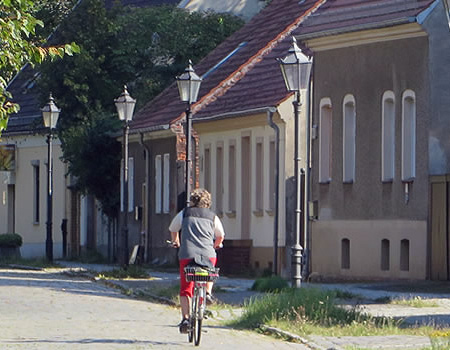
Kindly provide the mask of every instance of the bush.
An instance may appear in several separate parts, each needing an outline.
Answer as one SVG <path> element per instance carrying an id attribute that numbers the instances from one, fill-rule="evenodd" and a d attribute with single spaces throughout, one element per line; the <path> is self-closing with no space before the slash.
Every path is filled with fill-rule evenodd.
<path id="1" fill-rule="evenodd" d="M 279 276 L 269 276 L 271 277 L 266 277 L 260 278 L 256 280 L 255 281 L 251 289 L 255 291 L 264 292 L 278 292 L 289 287 L 289 285 L 287 281 L 281 277 Z"/>
<path id="2" fill-rule="evenodd" d="M 22 238 L 19 234 L 15 233 L 6 233 L 4 234 L 0 234 L 0 247 L 15 248 L 21 247 L 23 242 Z"/>

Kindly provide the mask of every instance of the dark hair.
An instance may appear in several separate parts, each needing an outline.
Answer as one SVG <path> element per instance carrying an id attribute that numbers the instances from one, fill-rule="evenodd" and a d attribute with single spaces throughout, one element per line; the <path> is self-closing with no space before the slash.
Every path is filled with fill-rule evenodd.
<path id="1" fill-rule="evenodd" d="M 191 192 L 190 199 L 191 202 L 194 207 L 206 208 L 210 208 L 212 203 L 211 198 L 211 194 L 205 189 L 201 188 L 197 188 Z"/>

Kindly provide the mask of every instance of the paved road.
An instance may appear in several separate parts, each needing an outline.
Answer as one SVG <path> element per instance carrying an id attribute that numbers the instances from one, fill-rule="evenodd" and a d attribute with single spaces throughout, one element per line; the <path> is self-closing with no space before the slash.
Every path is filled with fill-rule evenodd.
<path id="1" fill-rule="evenodd" d="M 71 277 L 55 272 L 43 271 L 29 271 L 3 268 L 0 272 L 0 349 L 24 349 L 28 350 L 41 349 L 51 350 L 56 349 L 179 349 L 193 346 L 187 343 L 186 336 L 179 334 L 176 325 L 179 320 L 179 313 L 177 309 L 162 305 L 128 298 L 116 290 L 83 278 Z M 303 350 L 308 349 L 303 345 L 284 342 L 250 332 L 241 332 L 213 325 L 207 320 L 201 346 L 205 348 L 224 349 L 298 349 Z"/>

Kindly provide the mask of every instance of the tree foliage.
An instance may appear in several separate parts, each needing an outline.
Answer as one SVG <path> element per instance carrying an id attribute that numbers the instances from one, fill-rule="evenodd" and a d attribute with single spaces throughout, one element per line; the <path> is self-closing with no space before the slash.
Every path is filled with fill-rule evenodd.
<path id="1" fill-rule="evenodd" d="M 189 59 L 197 62 L 244 23 L 235 16 L 211 13 L 193 13 L 174 7 L 163 6 L 144 8 L 128 8 L 116 7 L 106 10 L 102 0 L 84 0 L 71 15 L 57 30 L 57 39 L 60 43 L 76 40 L 81 49 L 80 54 L 59 61 L 43 63 L 39 83 L 42 103 L 47 99 L 48 91 L 52 91 L 62 112 L 59 122 L 64 157 L 69 163 L 69 172 L 77 178 L 79 189 L 95 195 L 109 214 L 114 213 L 113 204 L 118 205 L 117 191 L 119 179 L 120 145 L 112 135 L 117 128 L 114 101 L 126 83 L 132 96 L 137 99 L 137 109 L 161 92 L 185 67 Z M 116 172 L 100 181 L 96 177 L 101 171 Z M 94 139 L 96 134 L 102 136 L 102 141 Z"/>
<path id="2" fill-rule="evenodd" d="M 11 94 L 7 90 L 7 85 L 10 80 L 20 69 L 25 63 L 29 63 L 33 64 L 40 63 L 47 57 L 54 58 L 61 57 L 65 54 L 71 55 L 79 49 L 74 43 L 65 45 L 44 47 L 36 35 L 37 28 L 43 27 L 45 23 L 34 16 L 36 9 L 35 3 L 30 0 L 2 0 L 0 3 L 0 132 L 6 128 L 9 115 L 18 111 L 19 106 L 13 102 Z"/>

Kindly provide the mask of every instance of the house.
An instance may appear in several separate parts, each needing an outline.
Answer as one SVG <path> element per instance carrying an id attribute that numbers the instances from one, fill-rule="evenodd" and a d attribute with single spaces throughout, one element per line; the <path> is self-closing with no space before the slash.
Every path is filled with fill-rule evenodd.
<path id="1" fill-rule="evenodd" d="M 48 191 L 47 184 L 48 164 L 46 135 L 47 131 L 43 126 L 42 114 L 34 95 L 21 100 L 21 111 L 10 117 L 7 130 L 3 131 L 0 141 L 0 165 L 0 191 L 2 199 L 0 205 L 0 233 L 19 233 L 23 239 L 23 245 L 21 249 L 21 255 L 26 258 L 40 256 L 45 256 L 45 252 L 47 213 L 45 209 Z M 65 175 L 67 171 L 66 164 L 55 160 L 52 171 L 60 176 L 54 176 L 53 185 L 53 244 L 55 257 L 61 257 L 63 236 L 60 227 L 64 219 L 68 217 L 69 180 Z M 9 89 L 15 96 L 19 96 L 34 84 L 35 74 L 27 65 L 17 77 L 10 84 Z M 54 140 L 53 159 L 57 160 L 61 157 L 61 151 L 58 139 Z"/>
<path id="2" fill-rule="evenodd" d="M 290 270 L 290 246 L 293 242 L 292 220 L 285 217 L 293 212 L 292 202 L 293 190 L 286 187 L 292 186 L 293 166 L 293 95 L 286 90 L 276 58 L 285 56 L 290 46 L 292 32 L 325 1 L 298 1 L 274 0 L 245 26 L 226 40 L 195 66 L 196 73 L 203 77 L 198 102 L 192 105 L 195 139 L 194 183 L 211 191 L 215 210 L 222 218 L 227 234 L 221 257 L 221 268 L 235 272 L 249 268 L 260 272 L 274 267 L 274 260 L 278 271 L 286 275 Z M 130 127 L 130 154 L 135 166 L 133 175 L 135 179 L 134 197 L 138 206 L 143 208 L 142 226 L 130 227 L 130 233 L 137 242 L 140 228 L 144 233 L 148 261 L 174 261 L 175 254 L 165 242 L 169 237 L 168 226 L 174 214 L 184 206 L 185 174 L 185 138 L 184 134 L 185 104 L 180 101 L 175 83 L 138 111 Z M 277 146 L 280 150 L 279 211 L 275 213 L 275 163 Z M 280 137 L 276 138 L 275 128 L 280 130 Z M 275 218 L 279 219 L 277 228 Z"/>
<path id="3" fill-rule="evenodd" d="M 323 276 L 343 278 L 366 278 L 449 279 L 448 182 L 450 148 L 447 137 L 450 126 L 448 116 L 450 35 L 444 10 L 441 1 L 417 0 L 378 0 L 374 1 L 328 1 L 299 27 L 296 37 L 314 52 L 313 123 L 311 193 L 311 270 Z"/>

